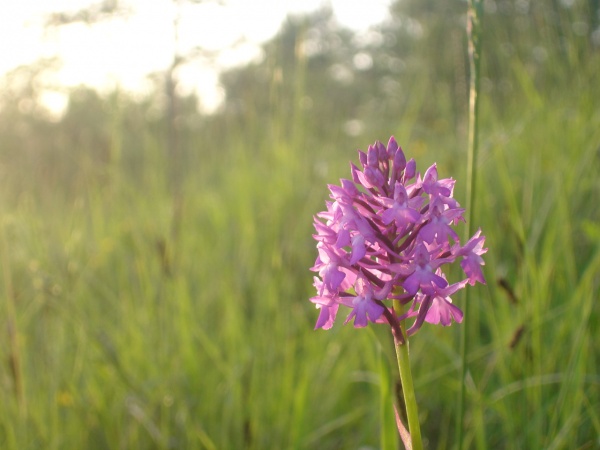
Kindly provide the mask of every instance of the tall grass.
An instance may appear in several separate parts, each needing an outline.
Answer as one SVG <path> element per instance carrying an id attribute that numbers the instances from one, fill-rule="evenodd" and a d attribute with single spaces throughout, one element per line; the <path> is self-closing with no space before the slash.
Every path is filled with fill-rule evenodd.
<path id="1" fill-rule="evenodd" d="M 482 1 L 472 0 L 468 2 L 466 30 L 468 44 L 467 48 L 469 72 L 469 92 L 467 152 L 466 187 L 466 201 L 465 206 L 467 218 L 465 238 L 467 241 L 475 230 L 475 202 L 477 191 L 477 159 L 479 151 L 480 97 L 479 97 L 481 81 L 481 53 L 482 49 L 484 5 Z M 461 329 L 460 344 L 461 367 L 460 372 L 460 394 L 457 401 L 456 438 L 458 450 L 463 448 L 464 415 L 466 396 L 466 380 L 468 364 L 467 360 L 468 346 L 471 335 L 471 321 L 466 321 Z M 471 299 L 471 290 L 466 290 L 463 296 L 464 302 L 463 311 L 465 315 L 469 315 Z M 479 424 L 478 426 L 480 441 L 485 441 L 484 428 Z"/>
<path id="2" fill-rule="evenodd" d="M 259 449 L 336 449 L 379 448 L 379 372 L 387 353 L 373 333 L 340 326 L 326 333 L 312 330 L 317 315 L 307 299 L 312 295 L 310 267 L 315 259 L 310 216 L 323 208 L 327 184 L 348 173 L 347 161 L 356 157 L 347 137 L 336 135 L 316 137 L 299 125 L 292 140 L 275 123 L 284 112 L 275 109 L 273 129 L 253 119 L 229 132 L 228 140 L 216 143 L 200 135 L 191 149 L 178 199 L 171 196 L 160 142 L 149 130 L 139 129 L 138 138 L 146 150 L 133 175 L 124 155 L 100 168 L 79 159 L 78 182 L 48 183 L 41 177 L 25 182 L 10 161 L 5 161 L 0 190 L 1 301 L 0 312 L 0 447 L 8 449 L 114 448 Z M 597 335 L 600 258 L 598 151 L 600 136 L 599 88 L 585 74 L 551 92 L 539 92 L 523 67 L 514 64 L 516 100 L 501 111 L 485 96 L 482 106 L 477 220 L 487 236 L 486 275 L 489 283 L 472 294 L 469 315 L 474 337 L 469 346 L 464 443 L 466 448 L 593 448 L 600 445 L 600 406 Z M 452 446 L 455 407 L 460 384 L 458 329 L 424 328 L 411 345 L 414 381 L 427 448 L 443 449 Z M 465 186 L 456 157 L 459 139 L 432 135 L 427 141 L 412 142 L 411 131 L 393 123 L 388 129 L 422 168 L 435 159 L 441 175 L 457 177 L 457 191 Z M 352 146 L 365 148 L 371 141 L 390 137 L 363 135 Z M 114 139 L 124 139 L 126 131 L 117 122 Z"/>

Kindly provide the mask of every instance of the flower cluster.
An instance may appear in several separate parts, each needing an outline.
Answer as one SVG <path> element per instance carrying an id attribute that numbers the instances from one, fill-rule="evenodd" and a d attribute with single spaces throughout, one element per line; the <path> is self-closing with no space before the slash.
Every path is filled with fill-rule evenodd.
<path id="1" fill-rule="evenodd" d="M 436 164 L 429 167 L 422 177 L 417 171 L 414 159 L 408 160 L 392 136 L 386 147 L 380 141 L 369 147 L 367 152 L 358 151 L 362 170 L 351 163 L 352 180 L 342 179 L 340 186 L 329 185 L 331 201 L 326 202 L 327 209 L 314 217 L 318 255 L 313 270 L 320 276 L 313 279 L 318 294 L 310 299 L 321 311 L 315 328 L 331 329 L 341 304 L 351 309 L 344 323 L 354 320 L 354 327 L 365 327 L 369 321 L 376 323 L 389 323 L 393 328 L 400 320 L 415 318 L 407 332 L 409 336 L 415 333 L 424 322 L 449 326 L 452 321 L 461 322 L 463 315 L 461 310 L 452 303 L 451 296 L 467 284 L 485 283 L 481 267 L 484 263 L 481 257 L 487 250 L 483 246 L 485 238 L 479 229 L 463 246 L 453 228 L 463 217 L 464 211 L 452 196 L 455 181 L 451 179 L 438 179 Z M 459 262 L 467 278 L 450 285 L 443 271 L 444 265 Z M 390 300 L 398 300 L 405 306 L 400 316 L 394 312 Z"/>

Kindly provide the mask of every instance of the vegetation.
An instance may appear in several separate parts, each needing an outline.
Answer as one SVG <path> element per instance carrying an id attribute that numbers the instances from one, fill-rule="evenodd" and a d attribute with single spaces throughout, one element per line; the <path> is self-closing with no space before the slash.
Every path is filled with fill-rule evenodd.
<path id="1" fill-rule="evenodd" d="M 464 204 L 467 90 L 464 2 L 402 1 L 392 4 L 393 20 L 359 36 L 337 27 L 329 10 L 287 20 L 278 36 L 264 46 L 264 59 L 222 75 L 227 100 L 216 114 L 199 114 L 194 96 L 177 97 L 177 110 L 163 105 L 162 82 L 151 96 L 141 100 L 117 90 L 105 96 L 83 87 L 70 92 L 66 114 L 58 120 L 47 115 L 37 100 L 46 61 L 5 76 L 0 100 L 0 447 L 8 449 L 120 448 L 237 449 L 372 449 L 380 447 L 380 391 L 393 390 L 394 380 L 382 386 L 381 367 L 394 364 L 384 329 L 374 331 L 338 326 L 327 332 L 312 331 L 317 314 L 310 302 L 313 265 L 312 214 L 323 209 L 328 184 L 348 174 L 348 160 L 356 160 L 355 150 L 393 135 L 422 170 L 436 160 L 440 176 L 457 178 L 457 199 Z M 468 448 L 592 449 L 600 445 L 599 315 L 600 274 L 600 112 L 598 2 L 548 2 L 488 2 L 484 25 L 481 127 L 475 218 L 487 237 L 486 285 L 471 296 L 465 440 Z M 459 328 L 423 328 L 411 344 L 412 367 L 426 449 L 451 449 L 460 379 Z"/>

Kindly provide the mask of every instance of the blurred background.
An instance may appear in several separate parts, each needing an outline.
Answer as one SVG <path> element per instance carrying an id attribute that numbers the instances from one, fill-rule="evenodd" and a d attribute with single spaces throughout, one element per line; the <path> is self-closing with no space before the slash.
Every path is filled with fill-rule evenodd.
<path id="1" fill-rule="evenodd" d="M 349 161 L 357 161 L 355 150 L 393 135 L 422 172 L 436 160 L 440 176 L 457 178 L 455 197 L 465 204 L 468 85 L 465 0 L 309 1 L 173 0 L 85 2 L 79 1 L 16 2 L 0 5 L 0 447 L 4 449 L 381 449 L 381 393 L 395 390 L 390 334 L 382 326 L 358 330 L 339 324 L 329 331 L 312 331 L 318 314 L 308 299 L 313 295 L 311 267 L 316 256 L 311 217 L 324 208 L 328 184 L 349 176 Z M 486 0 L 482 57 L 480 151 L 474 225 L 487 236 L 486 284 L 471 295 L 465 436 L 468 448 L 589 449 L 600 448 L 599 305 L 600 281 L 600 4 L 599 0 Z M 426 449 L 452 449 L 460 380 L 459 327 L 424 327 L 411 343 L 411 357 Z"/>

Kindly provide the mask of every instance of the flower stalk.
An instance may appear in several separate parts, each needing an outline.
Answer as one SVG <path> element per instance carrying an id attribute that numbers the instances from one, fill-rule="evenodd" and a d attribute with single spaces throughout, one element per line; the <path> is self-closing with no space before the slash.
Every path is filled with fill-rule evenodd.
<path id="1" fill-rule="evenodd" d="M 406 411 L 410 436 L 410 448 L 407 441 L 404 443 L 407 450 L 422 450 L 423 447 L 422 442 L 416 398 L 413 383 L 409 357 L 409 343 L 404 331 L 405 324 L 401 323 L 400 328 L 404 336 L 404 342 L 396 340 L 394 342 L 396 353 Z M 400 317 L 403 313 L 403 307 L 400 301 L 394 300 L 394 310 Z"/>

